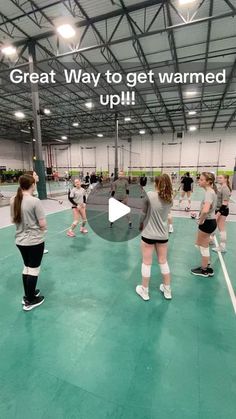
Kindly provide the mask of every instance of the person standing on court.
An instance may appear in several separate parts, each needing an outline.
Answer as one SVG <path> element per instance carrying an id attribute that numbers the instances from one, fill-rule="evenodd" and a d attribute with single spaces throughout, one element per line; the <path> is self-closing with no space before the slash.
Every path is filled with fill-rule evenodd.
<path id="1" fill-rule="evenodd" d="M 146 186 L 147 182 L 147 178 L 144 173 L 140 178 L 140 182 L 141 194 L 141 198 L 143 197 L 144 189 L 145 185 Z"/>
<path id="2" fill-rule="evenodd" d="M 210 264 L 210 251 L 209 247 L 211 234 L 215 231 L 217 226 L 215 213 L 217 202 L 217 196 L 216 194 L 217 190 L 215 184 L 215 177 L 213 173 L 207 172 L 203 172 L 200 177 L 199 182 L 199 186 L 204 189 L 205 193 L 204 198 L 201 203 L 199 216 L 198 223 L 198 230 L 196 242 L 195 246 L 199 249 L 201 256 L 201 266 L 190 270 L 193 275 L 205 277 L 213 276 L 214 272 Z"/>
<path id="3" fill-rule="evenodd" d="M 34 177 L 30 175 L 22 175 L 19 179 L 19 185 L 16 196 L 11 198 L 10 206 L 12 222 L 16 225 L 16 229 L 15 242 L 20 252 L 24 262 L 24 266 L 22 276 L 24 291 L 25 294 L 22 301 L 24 311 L 29 311 L 40 305 L 44 302 L 44 297 L 40 295 L 40 290 L 36 288 L 38 278 L 44 249 L 44 237 L 47 226 L 44 211 L 41 203 L 39 199 L 33 196 L 36 186 Z"/>
<path id="4" fill-rule="evenodd" d="M 163 174 L 156 178 L 155 179 L 155 191 L 151 191 L 147 192 L 147 197 L 144 201 L 143 212 L 140 221 L 141 240 L 142 262 L 141 272 L 142 276 L 142 284 L 136 287 L 136 292 L 142 299 L 146 301 L 150 299 L 149 294 L 149 283 L 151 275 L 151 271 L 153 252 L 155 249 L 163 280 L 160 286 L 160 290 L 166 299 L 170 300 L 172 297 L 170 282 L 171 282 L 170 271 L 167 259 L 168 245 L 168 215 L 173 204 L 173 195 L 172 184 L 170 178 L 167 174 Z"/>
<path id="5" fill-rule="evenodd" d="M 181 179 L 182 189 L 181 196 L 179 201 L 179 205 L 180 205 L 186 194 L 188 199 L 188 205 L 185 209 L 186 211 L 190 211 L 191 207 L 191 194 L 193 191 L 193 184 L 194 182 L 189 172 L 186 172 L 185 176 Z"/>
<path id="6" fill-rule="evenodd" d="M 125 205 L 128 205 L 129 185 L 128 181 L 123 171 L 121 171 L 120 170 L 118 179 L 113 182 L 112 187 L 111 196 L 115 198 L 117 200 Z M 127 214 L 128 224 L 129 222 L 129 228 L 132 229 L 132 224 L 130 216 L 130 214 Z M 113 226 L 113 222 L 111 222 L 110 225 L 111 229 Z"/>
<path id="7" fill-rule="evenodd" d="M 216 217 L 217 225 L 220 235 L 220 243 L 218 247 L 211 248 L 213 251 L 217 252 L 226 253 L 226 242 L 227 238 L 226 225 L 226 220 L 229 214 L 229 203 L 232 190 L 230 185 L 229 178 L 228 174 L 224 174 L 218 176 L 219 187 L 217 191 L 217 200 Z"/>

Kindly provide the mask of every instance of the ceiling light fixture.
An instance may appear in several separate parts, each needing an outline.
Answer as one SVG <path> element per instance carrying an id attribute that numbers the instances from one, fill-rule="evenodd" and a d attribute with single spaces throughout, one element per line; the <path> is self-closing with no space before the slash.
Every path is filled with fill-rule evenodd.
<path id="1" fill-rule="evenodd" d="M 47 115 L 51 114 L 51 113 L 50 109 L 45 108 L 43 111 L 45 115 Z"/>
<path id="2" fill-rule="evenodd" d="M 195 126 L 190 126 L 189 128 L 189 132 L 190 130 L 192 132 L 197 130 L 197 127 Z"/>
<path id="3" fill-rule="evenodd" d="M 16 54 L 16 50 L 17 51 L 15 47 L 10 45 L 3 47 L 1 50 L 2 53 L 8 56 L 10 56 Z"/>
<path id="4" fill-rule="evenodd" d="M 17 111 L 13 114 L 18 118 L 21 119 L 25 118 L 25 114 L 21 111 Z"/>
<path id="5" fill-rule="evenodd" d="M 76 32 L 74 28 L 69 24 L 64 24 L 57 27 L 57 32 L 65 39 L 69 39 L 75 36 Z"/>
<path id="6" fill-rule="evenodd" d="M 131 117 L 125 117 L 124 120 L 126 122 L 130 122 L 131 121 Z"/>
<path id="7" fill-rule="evenodd" d="M 20 131 L 24 133 L 26 133 L 30 134 L 30 131 L 22 129 Z"/>
<path id="8" fill-rule="evenodd" d="M 92 109 L 93 108 L 93 104 L 92 101 L 89 101 L 85 103 L 85 105 L 88 109 Z"/>
<path id="9" fill-rule="evenodd" d="M 67 136 L 61 136 L 61 140 L 67 140 Z"/>
<path id="10" fill-rule="evenodd" d="M 140 129 L 142 130 L 139 130 L 139 134 L 144 135 L 145 134 L 145 130 L 144 129 Z"/>
<path id="11" fill-rule="evenodd" d="M 193 96 L 197 95 L 197 91 L 195 90 L 190 90 L 185 92 L 186 96 L 192 97 Z"/>
<path id="12" fill-rule="evenodd" d="M 187 5 L 187 4 L 195 2 L 197 0 L 179 0 L 180 5 Z"/>
<path id="13" fill-rule="evenodd" d="M 104 134 L 101 133 L 97 134 L 97 136 L 98 137 L 102 138 L 104 136 L 102 135 Z"/>
<path id="14" fill-rule="evenodd" d="M 79 125 L 79 123 L 77 122 L 75 122 L 71 125 L 74 127 L 78 127 Z"/>
<path id="15" fill-rule="evenodd" d="M 190 116 L 196 115 L 197 112 L 195 111 L 189 111 L 188 114 Z"/>

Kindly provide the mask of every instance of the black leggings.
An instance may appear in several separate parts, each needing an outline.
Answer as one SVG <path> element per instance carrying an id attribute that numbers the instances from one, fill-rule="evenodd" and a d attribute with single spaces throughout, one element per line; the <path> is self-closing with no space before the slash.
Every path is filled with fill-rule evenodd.
<path id="1" fill-rule="evenodd" d="M 35 268 L 39 267 L 41 263 L 43 255 L 44 249 L 44 242 L 37 245 L 27 246 L 17 245 L 17 246 L 21 253 L 24 263 L 25 267 Z"/>

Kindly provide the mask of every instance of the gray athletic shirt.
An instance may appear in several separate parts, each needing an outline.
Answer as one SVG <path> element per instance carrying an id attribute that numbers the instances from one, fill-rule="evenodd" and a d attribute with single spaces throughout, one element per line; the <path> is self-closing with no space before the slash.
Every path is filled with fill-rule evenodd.
<path id="1" fill-rule="evenodd" d="M 148 239 L 159 240 L 168 240 L 168 215 L 173 204 L 174 203 L 166 203 L 161 199 L 156 191 L 150 191 L 147 193 L 147 197 L 144 201 L 144 206 L 143 211 L 146 216 L 144 222 L 144 228 L 142 232 L 142 236 Z"/>
<path id="2" fill-rule="evenodd" d="M 214 190 L 212 189 L 210 189 L 205 191 L 205 195 L 204 198 L 201 203 L 200 210 L 200 214 L 205 203 L 206 202 L 210 203 L 211 204 L 210 209 L 206 217 L 207 220 L 215 219 L 215 213 L 217 201 L 217 196 Z"/>
<path id="3" fill-rule="evenodd" d="M 126 198 L 127 197 L 127 193 L 126 190 L 129 190 L 129 184 L 127 179 L 123 178 L 120 178 L 113 182 L 112 188 L 114 192 L 115 190 L 115 198 L 118 200 L 122 200 Z"/>
<path id="4" fill-rule="evenodd" d="M 72 198 L 75 202 L 78 206 L 79 205 L 83 204 L 83 197 L 86 196 L 86 192 L 84 188 L 80 187 L 81 188 L 78 188 L 75 187 L 71 189 L 70 194 L 70 198 Z"/>
<path id="5" fill-rule="evenodd" d="M 230 200 L 231 192 L 227 185 L 222 185 L 220 186 L 219 186 L 217 194 L 217 208 L 219 209 L 223 203 L 223 201 L 228 201 Z"/>
<path id="6" fill-rule="evenodd" d="M 22 220 L 21 224 L 16 224 L 16 230 L 15 241 L 17 245 L 28 246 L 36 245 L 44 242 L 44 232 L 40 229 L 39 222 L 40 219 L 45 219 L 44 211 L 41 203 L 39 199 L 34 197 L 30 195 L 24 195 L 21 206 Z M 10 203 L 11 213 L 12 218 L 13 214 L 14 197 L 12 197 Z"/>

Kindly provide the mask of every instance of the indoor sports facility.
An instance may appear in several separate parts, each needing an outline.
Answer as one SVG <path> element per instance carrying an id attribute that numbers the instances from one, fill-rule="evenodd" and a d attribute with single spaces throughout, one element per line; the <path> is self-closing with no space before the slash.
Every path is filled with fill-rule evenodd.
<path id="1" fill-rule="evenodd" d="M 236 413 L 236 154 L 236 0 L 0 0 L 0 327 L 0 419 L 235 419 Z"/>

